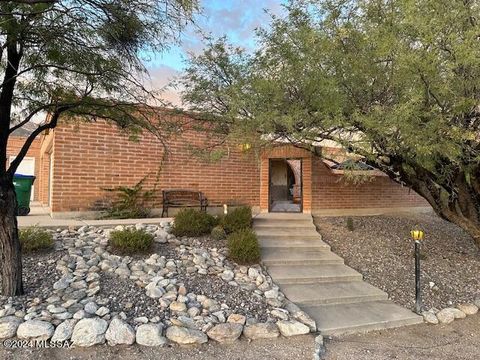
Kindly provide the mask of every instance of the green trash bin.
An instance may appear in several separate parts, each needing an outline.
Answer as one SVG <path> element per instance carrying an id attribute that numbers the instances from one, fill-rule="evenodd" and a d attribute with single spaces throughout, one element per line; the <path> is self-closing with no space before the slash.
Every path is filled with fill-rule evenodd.
<path id="1" fill-rule="evenodd" d="M 35 180 L 35 176 L 23 175 L 19 174 L 15 174 L 13 183 L 14 183 L 15 190 L 17 199 L 17 215 L 22 216 L 28 215 L 30 212 L 30 206 L 29 208 L 30 203 L 32 187 Z"/>

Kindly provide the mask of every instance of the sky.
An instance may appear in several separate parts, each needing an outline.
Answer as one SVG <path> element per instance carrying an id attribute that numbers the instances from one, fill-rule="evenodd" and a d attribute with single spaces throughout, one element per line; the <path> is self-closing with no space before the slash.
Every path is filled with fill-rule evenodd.
<path id="1" fill-rule="evenodd" d="M 271 14 L 281 14 L 283 10 L 281 5 L 285 0 L 200 0 L 201 14 L 195 15 L 195 25 L 189 25 L 181 36 L 179 45 L 173 46 L 163 53 L 154 55 L 146 64 L 149 71 L 153 88 L 163 88 L 182 72 L 185 65 L 184 62 L 189 52 L 200 53 L 204 46 L 199 29 L 205 34 L 209 34 L 216 38 L 225 35 L 232 44 L 250 49 L 255 47 L 254 29 L 259 27 L 268 25 L 270 17 L 264 10 L 268 10 Z M 165 99 L 176 105 L 180 105 L 180 99 L 177 89 L 166 89 L 163 95 Z"/>

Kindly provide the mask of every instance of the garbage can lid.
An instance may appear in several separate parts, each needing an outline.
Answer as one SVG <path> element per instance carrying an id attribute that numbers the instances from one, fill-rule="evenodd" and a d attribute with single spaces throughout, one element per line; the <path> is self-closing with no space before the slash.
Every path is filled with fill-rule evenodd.
<path id="1" fill-rule="evenodd" d="M 15 174 L 14 173 L 14 178 L 20 178 L 31 179 L 33 178 L 34 180 L 35 176 L 31 175 Z"/>

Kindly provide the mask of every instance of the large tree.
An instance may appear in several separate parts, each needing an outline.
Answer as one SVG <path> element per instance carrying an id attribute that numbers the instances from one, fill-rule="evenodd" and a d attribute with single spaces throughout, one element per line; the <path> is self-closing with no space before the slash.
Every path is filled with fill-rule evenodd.
<path id="1" fill-rule="evenodd" d="M 312 1 L 291 1 L 286 7 L 286 17 L 273 17 L 269 27 L 258 32 L 258 51 L 252 54 L 231 46 L 223 39 L 212 42 L 202 54 L 192 57 L 182 81 L 185 99 L 195 111 L 214 115 L 213 121 L 220 119 L 218 128 L 226 134 L 269 135 L 263 139 L 282 138 L 308 148 L 318 140 L 329 139 L 337 142 L 398 182 L 410 187 L 427 200 L 439 216 L 461 226 L 480 244 L 480 3 L 475 0 L 346 0 Z"/>
<path id="2" fill-rule="evenodd" d="M 371 165 L 381 170 L 394 180 L 408 186 L 425 198 L 439 215 L 465 229 L 480 244 L 480 4 L 475 0 L 305 0 L 289 2 L 284 17 L 273 17 L 269 27 L 258 31 L 258 50 L 252 54 L 231 46 L 223 39 L 211 43 L 201 55 L 192 56 L 182 80 L 184 100 L 194 109 L 212 120 L 219 132 L 227 136 L 262 135 L 264 140 L 280 138 L 289 140 L 298 146 L 314 149 L 312 145 L 323 138 L 336 141 Z"/>
<path id="3" fill-rule="evenodd" d="M 23 294 L 21 256 L 16 217 L 16 199 L 13 183 L 13 175 L 35 138 L 45 130 L 55 128 L 60 117 L 66 115 L 92 120 L 99 116 L 134 131 L 146 128 L 161 137 L 163 132 L 154 119 L 157 94 L 145 88 L 144 83 L 147 73 L 142 63 L 143 59 L 163 50 L 178 38 L 179 31 L 187 24 L 196 8 L 197 0 L 20 0 L 0 2 L 0 186 L 0 259 L 2 294 L 9 296 Z M 15 160 L 7 165 L 7 143 L 10 135 L 16 130 L 32 122 L 38 125 L 27 139 Z M 48 113 L 47 120 L 39 123 L 38 116 L 45 118 Z"/>

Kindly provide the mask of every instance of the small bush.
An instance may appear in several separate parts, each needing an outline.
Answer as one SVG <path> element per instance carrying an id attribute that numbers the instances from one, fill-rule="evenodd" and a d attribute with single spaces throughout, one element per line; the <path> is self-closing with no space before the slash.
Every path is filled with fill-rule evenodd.
<path id="1" fill-rule="evenodd" d="M 228 236 L 228 240 L 229 258 L 236 262 L 240 264 L 252 264 L 260 262 L 260 250 L 257 238 L 254 232 L 250 229 L 244 229 L 233 233 Z"/>
<path id="2" fill-rule="evenodd" d="M 207 213 L 193 209 L 181 209 L 176 215 L 174 219 L 174 223 L 172 231 L 175 236 L 199 236 L 209 234 L 217 223 L 216 219 L 211 215 Z"/>
<path id="3" fill-rule="evenodd" d="M 25 229 L 21 229 L 19 232 L 19 239 L 21 243 L 23 251 L 28 252 L 32 252 L 41 250 L 45 250 L 53 248 L 54 244 L 53 237 L 51 233 L 45 230 L 38 227 L 33 226 Z"/>
<path id="4" fill-rule="evenodd" d="M 221 225 L 217 225 L 212 229 L 211 234 L 212 238 L 216 240 L 224 240 L 226 237 L 226 233 L 225 231 Z"/>
<path id="5" fill-rule="evenodd" d="M 127 253 L 146 252 L 151 249 L 154 239 L 153 235 L 149 234 L 145 230 L 129 229 L 125 229 L 111 232 L 109 240 L 109 244 L 113 249 L 118 251 L 122 253 Z"/>
<path id="6" fill-rule="evenodd" d="M 114 219 L 143 218 L 148 218 L 151 214 L 151 210 L 148 204 L 151 202 L 155 194 L 155 190 L 144 190 L 143 184 L 147 177 L 144 177 L 132 187 L 124 186 L 120 186 L 113 188 L 102 189 L 115 194 L 115 199 L 107 210 L 106 214 L 101 218 Z"/>
<path id="7" fill-rule="evenodd" d="M 252 212 L 250 207 L 239 207 L 230 212 L 222 218 L 222 223 L 223 227 L 228 234 L 241 230 L 251 228 L 252 220 Z"/>
<path id="8" fill-rule="evenodd" d="M 346 225 L 348 230 L 350 231 L 354 231 L 354 223 L 352 218 L 350 217 L 348 217 L 346 221 Z"/>

